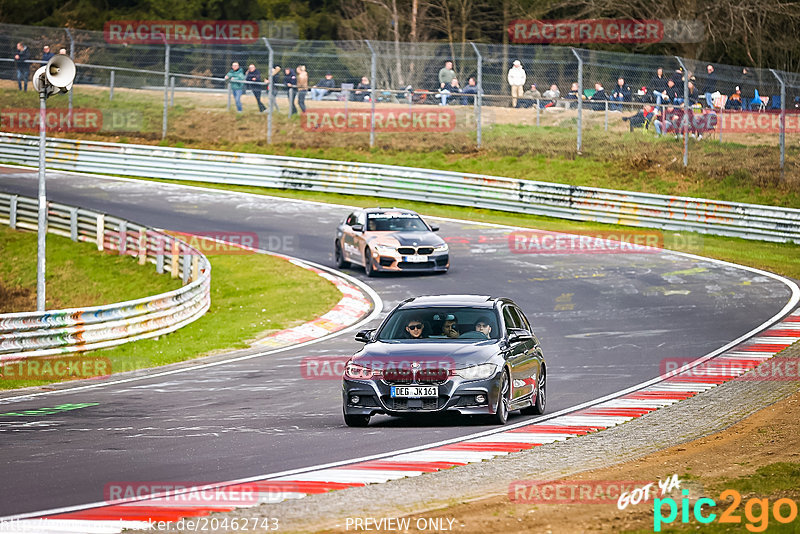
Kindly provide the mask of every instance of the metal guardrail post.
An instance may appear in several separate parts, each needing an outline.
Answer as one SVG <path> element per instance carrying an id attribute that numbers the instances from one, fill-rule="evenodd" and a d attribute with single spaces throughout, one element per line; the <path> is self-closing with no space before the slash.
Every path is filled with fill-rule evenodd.
<path id="1" fill-rule="evenodd" d="M 70 42 L 70 57 L 74 62 L 75 52 L 75 45 L 71 30 L 65 27 L 64 29 L 67 36 Z M 72 116 L 73 104 L 73 99 L 74 85 L 70 90 L 68 96 L 69 101 L 68 104 L 68 114 L 71 123 Z"/>
<path id="2" fill-rule="evenodd" d="M 127 251 L 127 220 L 122 220 L 119 224 L 118 233 L 119 231 L 118 244 L 118 255 L 125 255 Z"/>
<path id="3" fill-rule="evenodd" d="M 188 283 L 191 276 L 192 256 L 189 254 L 183 254 L 182 269 L 182 282 L 184 285 Z"/>
<path id="4" fill-rule="evenodd" d="M 573 47 L 571 51 L 578 61 L 578 105 L 577 128 L 577 153 L 581 154 L 582 146 L 582 125 L 583 127 L 582 118 L 583 84 L 583 60 Z"/>
<path id="5" fill-rule="evenodd" d="M 110 74 L 109 91 L 109 100 L 113 102 L 113 97 L 115 81 L 115 71 L 111 70 Z"/>
<path id="6" fill-rule="evenodd" d="M 78 240 L 78 208 L 70 208 L 70 236 L 71 240 L 77 242 Z"/>
<path id="7" fill-rule="evenodd" d="M 684 97 L 683 106 L 684 110 L 683 119 L 683 134 L 684 140 L 683 163 L 684 168 L 688 166 L 688 115 L 690 106 L 689 99 L 689 92 L 688 88 L 689 74 L 685 64 L 680 56 L 674 56 L 678 62 L 682 69 L 684 74 L 683 78 L 684 84 Z"/>
<path id="8" fill-rule="evenodd" d="M 273 115 L 274 99 L 273 74 L 274 52 L 267 38 L 265 36 L 263 40 L 268 50 L 268 78 L 267 111 L 267 143 L 271 145 L 272 139 L 272 131 Z"/>
<path id="9" fill-rule="evenodd" d="M 228 111 L 232 110 L 231 109 L 232 89 L 229 81 L 226 81 L 227 99 L 227 106 L 226 110 Z"/>
<path id="10" fill-rule="evenodd" d="M 781 109 L 780 114 L 780 132 L 779 136 L 780 150 L 780 161 L 781 181 L 785 181 L 785 130 L 786 108 L 786 89 L 785 82 L 781 76 L 774 69 L 770 69 L 770 71 L 779 82 L 781 87 L 780 96 Z"/>
<path id="11" fill-rule="evenodd" d="M 166 138 L 168 122 L 168 97 L 170 62 L 170 46 L 167 42 L 165 37 L 164 83 L 164 101 L 163 106 L 162 129 L 162 139 Z"/>
<path id="12" fill-rule="evenodd" d="M 540 99 L 536 98 L 536 127 L 540 126 L 540 110 L 541 106 L 540 103 Z"/>
<path id="13" fill-rule="evenodd" d="M 718 139 L 721 144 L 723 141 L 723 134 L 724 112 L 724 106 L 720 108 L 718 124 L 719 128 L 719 132 Z"/>
<path id="14" fill-rule="evenodd" d="M 375 137 L 375 98 L 377 81 L 376 78 L 376 54 L 369 40 L 364 40 L 371 52 L 371 109 L 370 132 L 370 148 L 374 147 Z"/>
<path id="15" fill-rule="evenodd" d="M 169 105 L 170 107 L 174 107 L 175 85 L 175 78 L 173 75 L 170 79 L 170 101 Z"/>
<path id="16" fill-rule="evenodd" d="M 17 214 L 17 210 L 18 196 L 13 194 L 10 198 L 9 225 L 11 229 L 16 229 Z"/>
<path id="17" fill-rule="evenodd" d="M 609 107 L 609 103 L 606 99 L 605 103 L 604 124 L 604 131 L 607 132 L 608 130 L 608 119 Z"/>
<path id="18" fill-rule="evenodd" d="M 474 42 L 470 42 L 477 56 L 477 93 L 475 97 L 474 107 L 476 116 L 476 128 L 477 148 L 481 148 L 482 144 L 482 120 L 481 116 L 482 108 L 482 56 Z"/>

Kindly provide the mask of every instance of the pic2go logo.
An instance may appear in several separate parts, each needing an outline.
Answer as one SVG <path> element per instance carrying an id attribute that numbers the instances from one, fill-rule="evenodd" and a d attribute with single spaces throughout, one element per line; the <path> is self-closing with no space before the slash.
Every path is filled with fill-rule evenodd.
<path id="1" fill-rule="evenodd" d="M 768 528 L 770 512 L 776 521 L 783 524 L 788 524 L 796 519 L 798 513 L 797 504 L 790 498 L 781 498 L 773 503 L 771 510 L 769 500 L 765 498 L 751 498 L 745 503 L 744 510 L 745 519 L 749 522 L 744 525 L 749 532 L 763 532 Z M 688 523 L 690 519 L 690 509 L 696 521 L 705 524 L 712 523 L 718 516 L 714 513 L 704 514 L 703 506 L 714 507 L 718 504 L 711 498 L 699 498 L 692 507 L 688 498 L 689 491 L 684 489 L 681 493 L 685 496 L 681 499 L 680 511 L 682 523 Z M 678 505 L 673 498 L 654 499 L 654 532 L 661 532 L 663 524 L 670 524 L 676 520 L 678 512 Z M 729 489 L 720 493 L 720 501 L 731 500 L 730 504 L 719 516 L 719 523 L 742 524 L 742 517 L 735 513 L 742 501 L 740 493 L 735 490 Z M 664 517 L 665 505 L 668 509 L 668 514 Z"/>

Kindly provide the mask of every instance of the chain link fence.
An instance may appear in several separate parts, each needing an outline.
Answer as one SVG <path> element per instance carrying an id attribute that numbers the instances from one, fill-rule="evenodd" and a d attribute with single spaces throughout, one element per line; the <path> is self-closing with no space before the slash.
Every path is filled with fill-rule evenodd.
<path id="1" fill-rule="evenodd" d="M 8 51 L 0 60 L 0 82 L 8 91 L 24 84 L 41 62 L 42 47 L 47 44 L 55 54 L 60 48 L 77 62 L 77 77 L 69 99 L 54 99 L 53 106 L 100 108 L 103 118 L 101 131 L 138 138 L 222 141 L 229 144 L 286 142 L 299 146 L 364 146 L 403 149 L 411 146 L 458 151 L 522 144 L 564 150 L 571 144 L 573 153 L 600 152 L 614 142 L 637 143 L 637 135 L 663 138 L 656 149 L 688 167 L 711 153 L 725 153 L 732 145 L 715 144 L 713 140 L 767 148 L 760 162 L 784 176 L 800 176 L 800 74 L 706 63 L 679 57 L 637 55 L 546 45 L 499 45 L 464 43 L 406 43 L 363 41 L 310 41 L 263 39 L 244 45 L 109 44 L 99 32 L 1 24 L 0 47 Z M 225 79 L 235 61 L 243 71 L 258 70 L 243 82 Z M 27 45 L 30 57 L 25 65 L 13 60 L 17 42 Z M 15 131 L 6 110 L 2 129 Z"/>

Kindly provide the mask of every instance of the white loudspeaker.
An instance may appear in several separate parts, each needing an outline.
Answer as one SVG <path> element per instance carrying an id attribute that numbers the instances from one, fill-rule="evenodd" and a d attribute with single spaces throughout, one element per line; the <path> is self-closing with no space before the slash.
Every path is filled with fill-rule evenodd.
<path id="1" fill-rule="evenodd" d="M 33 79 L 33 87 L 38 92 L 45 91 L 48 96 L 58 92 L 66 93 L 71 89 L 76 72 L 75 66 L 72 60 L 67 56 L 59 54 L 50 59 L 46 65 L 36 70 Z"/>
<path id="2" fill-rule="evenodd" d="M 52 57 L 47 63 L 45 73 L 49 83 L 58 89 L 68 91 L 71 87 L 75 77 L 76 69 L 74 62 L 68 56 L 59 54 Z"/>

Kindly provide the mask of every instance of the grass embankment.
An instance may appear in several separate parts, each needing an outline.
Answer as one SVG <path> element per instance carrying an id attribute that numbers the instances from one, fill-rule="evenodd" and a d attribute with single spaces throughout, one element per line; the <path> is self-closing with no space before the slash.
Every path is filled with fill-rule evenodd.
<path id="1" fill-rule="evenodd" d="M 294 326 L 323 314 L 341 298 L 339 291 L 329 282 L 309 271 L 292 265 L 282 259 L 262 254 L 209 256 L 212 265 L 211 308 L 203 317 L 175 332 L 157 339 L 144 340 L 104 350 L 92 352 L 92 356 L 109 359 L 112 371 L 116 372 L 164 365 L 189 359 L 220 350 L 244 348 L 248 342 L 269 332 Z M 89 244 L 78 244 L 56 236 L 48 236 L 48 308 L 94 305 L 144 297 L 180 287 L 180 282 L 165 275 L 156 275 L 152 265 L 140 266 L 130 258 L 102 254 Z M 36 234 L 2 228 L 0 235 L 0 283 L 13 290 L 33 295 L 33 306 L 21 309 L 35 309 Z M 46 384 L 53 381 L 33 380 L 0 380 L 0 390 Z"/>
<path id="2" fill-rule="evenodd" d="M 175 106 L 170 108 L 168 138 L 161 141 L 163 92 L 116 89 L 113 101 L 108 101 L 108 90 L 78 85 L 74 95 L 74 106 L 117 111 L 116 121 L 107 113 L 102 132 L 87 134 L 70 133 L 69 137 L 125 142 L 273 154 L 389 164 L 514 177 L 589 186 L 774 205 L 800 208 L 800 135 L 787 133 L 786 180 L 780 180 L 778 135 L 725 134 L 725 144 L 712 139 L 690 140 L 689 169 L 682 168 L 683 142 L 672 137 L 657 138 L 649 131 L 627 132 L 627 124 L 620 119 L 629 113 L 611 113 L 608 133 L 603 129 L 603 112 L 585 111 L 582 155 L 576 155 L 575 111 L 542 112 L 541 127 L 535 127 L 535 111 L 485 107 L 484 112 L 483 149 L 477 150 L 471 108 L 456 107 L 456 130 L 444 133 L 377 133 L 375 149 L 368 149 L 369 133 L 315 132 L 304 130 L 300 117 L 286 118 L 286 98 L 278 97 L 281 113 L 274 113 L 273 145 L 266 144 L 267 115 L 255 113 L 253 96 L 244 96 L 245 111 L 241 114 L 225 111 L 226 95 L 175 93 Z M 12 90 L 10 82 L 0 82 L 0 95 L 8 107 L 36 108 L 36 95 Z M 306 101 L 310 109 L 340 107 L 343 103 Z M 48 106 L 66 107 L 67 99 L 51 99 Z M 349 103 L 351 110 L 365 104 Z M 436 106 L 421 106 L 426 110 L 436 111 Z M 123 120 L 131 111 L 134 121 Z"/>

